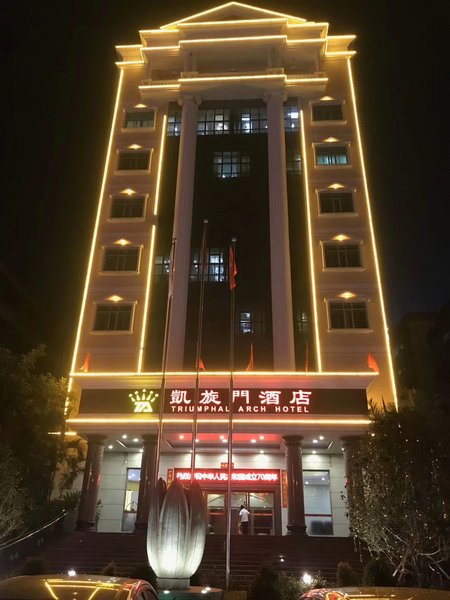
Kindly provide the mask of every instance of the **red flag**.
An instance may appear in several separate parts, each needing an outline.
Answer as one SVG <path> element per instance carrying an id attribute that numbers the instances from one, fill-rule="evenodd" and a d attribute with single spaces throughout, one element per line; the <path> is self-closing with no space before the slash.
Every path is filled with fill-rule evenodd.
<path id="1" fill-rule="evenodd" d="M 80 371 L 82 371 L 86 373 L 90 371 L 90 366 L 91 356 L 89 352 L 86 355 L 83 365 L 80 367 Z"/>
<path id="2" fill-rule="evenodd" d="M 379 368 L 377 363 L 374 357 L 370 351 L 368 352 L 367 363 L 368 367 L 373 370 L 379 373 Z"/>
<path id="3" fill-rule="evenodd" d="M 250 353 L 249 362 L 245 370 L 248 371 L 253 371 L 254 369 L 254 362 L 253 345 L 251 341 L 250 349 Z"/>
<path id="4" fill-rule="evenodd" d="M 309 370 L 309 346 L 307 341 L 306 340 L 305 355 L 305 372 L 308 372 Z"/>
<path id="5" fill-rule="evenodd" d="M 237 269 L 234 250 L 232 246 L 230 246 L 229 253 L 229 278 L 230 290 L 233 290 L 236 286 L 236 282 L 235 278 L 238 272 Z"/>
<path id="6" fill-rule="evenodd" d="M 199 364 L 197 365 L 199 370 L 205 371 L 205 366 L 203 361 L 201 357 L 199 359 Z"/>

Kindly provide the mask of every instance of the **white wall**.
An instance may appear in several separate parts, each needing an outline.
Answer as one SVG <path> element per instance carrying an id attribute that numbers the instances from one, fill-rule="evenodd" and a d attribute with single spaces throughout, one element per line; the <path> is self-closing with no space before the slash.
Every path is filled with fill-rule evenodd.
<path id="1" fill-rule="evenodd" d="M 127 453 L 105 452 L 99 494 L 103 505 L 98 527 L 98 531 L 105 531 L 116 532 L 121 531 L 122 517 L 125 494 L 127 468 L 139 468 L 141 463 L 141 453 Z M 304 454 L 303 459 L 303 469 L 326 470 L 330 471 L 330 488 L 334 536 L 349 536 L 348 520 L 345 515 L 345 505 L 340 496 L 344 488 L 344 460 L 342 455 L 320 455 Z M 285 469 L 285 457 L 280 454 L 256 454 L 239 454 L 233 457 L 235 468 L 246 468 Z M 159 474 L 163 479 L 167 479 L 167 468 L 190 468 L 191 453 L 162 454 Z M 227 457 L 226 453 L 214 454 L 199 453 L 196 457 L 196 468 L 219 468 L 221 462 L 227 462 Z M 286 533 L 287 517 L 287 509 L 282 508 L 282 532 Z M 316 512 L 324 512 L 319 507 Z"/>

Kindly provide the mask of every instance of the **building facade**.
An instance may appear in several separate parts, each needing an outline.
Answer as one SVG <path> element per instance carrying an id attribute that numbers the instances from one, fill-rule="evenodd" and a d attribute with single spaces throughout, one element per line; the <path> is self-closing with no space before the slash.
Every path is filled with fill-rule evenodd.
<path id="1" fill-rule="evenodd" d="M 329 35 L 329 25 L 233 2 L 158 28 L 140 31 L 140 44 L 117 47 L 119 80 L 71 370 L 71 389 L 76 400 L 68 419 L 70 427 L 89 442 L 78 527 L 92 528 L 99 497 L 103 506 L 98 526 L 101 531 L 126 531 L 145 526 L 155 471 L 163 478 L 189 481 L 193 447 L 197 477 L 206 492 L 210 533 L 225 532 L 229 405 L 233 405 L 232 504 L 234 523 L 241 503 L 250 507 L 252 534 L 307 533 L 311 535 L 349 535 L 342 493 L 345 489 L 345 447 L 368 428 L 368 401 L 397 403 L 352 73 L 353 35 Z M 234 368 L 230 389 L 230 314 L 229 239 L 236 238 Z M 205 369 L 196 374 L 198 314 L 202 271 L 205 279 L 201 356 Z M 199 258 L 204 220 L 208 221 L 205 259 Z M 368 352 L 376 360 L 377 370 L 367 368 Z M 198 416 L 196 428 L 191 427 L 196 404 Z M 167 358 L 163 373 L 163 347 Z"/>

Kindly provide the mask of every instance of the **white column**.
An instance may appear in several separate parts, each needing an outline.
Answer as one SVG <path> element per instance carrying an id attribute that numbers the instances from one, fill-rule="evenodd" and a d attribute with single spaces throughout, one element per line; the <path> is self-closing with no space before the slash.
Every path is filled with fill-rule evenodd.
<path id="1" fill-rule="evenodd" d="M 172 307 L 168 335 L 167 370 L 179 370 L 183 368 L 183 363 L 190 264 L 190 250 L 192 219 L 196 148 L 197 133 L 198 99 L 194 96 L 185 96 L 182 100 L 183 104 L 177 175 L 173 235 L 176 239 L 175 262 L 175 270 L 173 282 L 173 294 Z"/>
<path id="2" fill-rule="evenodd" d="M 279 370 L 295 370 L 295 355 L 292 298 L 290 259 L 287 184 L 286 177 L 286 158 L 284 124 L 283 97 L 281 92 L 267 93 L 268 133 L 269 196 L 270 228 L 271 282 L 274 361 L 274 369 Z"/>

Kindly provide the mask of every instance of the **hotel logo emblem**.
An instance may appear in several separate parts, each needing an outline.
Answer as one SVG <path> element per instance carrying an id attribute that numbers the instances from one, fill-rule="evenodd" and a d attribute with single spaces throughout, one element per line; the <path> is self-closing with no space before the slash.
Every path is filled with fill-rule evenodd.
<path id="1" fill-rule="evenodd" d="M 152 390 L 143 389 L 140 391 L 136 390 L 128 395 L 134 405 L 134 413 L 152 413 L 153 409 L 152 405 L 159 396 L 160 395 Z"/>

